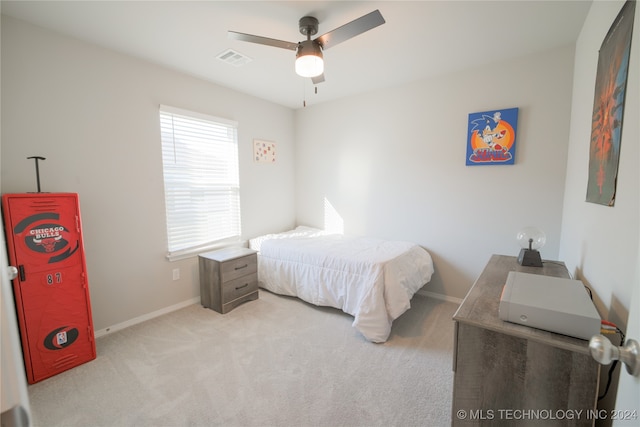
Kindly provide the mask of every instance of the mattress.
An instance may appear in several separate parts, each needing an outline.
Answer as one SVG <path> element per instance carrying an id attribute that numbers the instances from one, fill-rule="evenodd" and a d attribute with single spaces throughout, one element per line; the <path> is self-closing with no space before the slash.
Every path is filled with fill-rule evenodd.
<path id="1" fill-rule="evenodd" d="M 326 233 L 318 229 L 307 227 L 299 227 L 294 230 L 262 236 L 250 240 L 250 247 L 258 251 L 258 278 L 260 286 L 274 293 L 297 297 L 314 305 L 338 308 L 354 317 L 353 326 L 368 340 L 374 342 L 385 342 L 390 334 L 392 322 L 411 307 L 410 301 L 414 294 L 430 280 L 434 270 L 430 254 L 423 248 L 412 242 L 385 240 Z"/>

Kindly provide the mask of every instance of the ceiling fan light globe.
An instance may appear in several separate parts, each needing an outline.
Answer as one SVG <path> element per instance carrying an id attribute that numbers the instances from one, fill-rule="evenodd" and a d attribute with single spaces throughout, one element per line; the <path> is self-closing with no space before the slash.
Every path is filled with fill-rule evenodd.
<path id="1" fill-rule="evenodd" d="M 324 70 L 324 64 L 322 50 L 320 45 L 311 40 L 307 40 L 299 43 L 296 55 L 295 69 L 297 74 L 303 77 L 316 77 L 322 74 Z"/>
<path id="2" fill-rule="evenodd" d="M 295 69 L 297 74 L 303 77 L 316 77 L 322 74 L 324 70 L 324 63 L 322 58 L 314 55 L 305 55 L 297 58 L 295 64 Z"/>

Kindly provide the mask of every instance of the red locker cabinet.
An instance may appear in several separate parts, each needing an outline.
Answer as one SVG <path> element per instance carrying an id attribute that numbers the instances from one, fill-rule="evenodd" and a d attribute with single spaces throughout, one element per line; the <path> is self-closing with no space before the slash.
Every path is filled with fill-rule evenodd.
<path id="1" fill-rule="evenodd" d="M 32 384 L 96 358 L 96 351 L 82 235 L 78 195 L 74 193 L 34 193 L 30 194 L 4 194 L 2 200 L 7 244 L 10 263 L 18 268 L 19 274 L 13 281 L 16 309 L 28 382 Z"/>

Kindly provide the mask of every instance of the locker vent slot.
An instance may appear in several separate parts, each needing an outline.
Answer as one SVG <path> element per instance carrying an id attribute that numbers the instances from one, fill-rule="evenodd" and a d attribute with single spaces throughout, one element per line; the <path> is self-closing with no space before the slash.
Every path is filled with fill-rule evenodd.
<path id="1" fill-rule="evenodd" d="M 55 368 L 61 368 L 65 367 L 74 363 L 75 359 L 79 357 L 75 354 L 71 354 L 56 360 L 53 364 L 54 369 Z"/>
<path id="2" fill-rule="evenodd" d="M 41 199 L 39 200 L 33 200 L 30 207 L 35 210 L 40 211 L 57 211 L 62 205 L 59 200 L 55 199 Z"/>

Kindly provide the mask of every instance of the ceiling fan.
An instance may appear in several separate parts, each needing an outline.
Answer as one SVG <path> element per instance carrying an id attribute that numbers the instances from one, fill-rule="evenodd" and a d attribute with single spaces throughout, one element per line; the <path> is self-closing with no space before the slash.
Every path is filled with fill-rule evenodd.
<path id="1" fill-rule="evenodd" d="M 324 81 L 324 64 L 322 51 L 352 38 L 385 23 L 384 19 L 378 9 L 311 40 L 311 36 L 318 33 L 318 20 L 311 16 L 304 16 L 299 21 L 299 31 L 308 39 L 296 43 L 232 31 L 228 31 L 228 36 L 233 39 L 266 45 L 296 51 L 296 73 L 304 77 L 311 77 L 315 85 Z"/>

